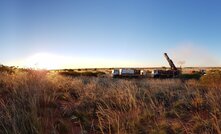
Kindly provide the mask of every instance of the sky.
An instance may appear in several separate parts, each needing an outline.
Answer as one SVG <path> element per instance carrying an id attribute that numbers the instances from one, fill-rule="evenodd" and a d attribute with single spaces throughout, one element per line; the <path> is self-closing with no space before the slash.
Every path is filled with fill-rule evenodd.
<path id="1" fill-rule="evenodd" d="M 0 0 L 0 62 L 1 64 L 25 67 L 35 66 L 55 68 L 91 68 L 98 67 L 142 67 L 169 66 L 163 55 L 166 51 L 177 66 L 221 66 L 221 6 L 221 1 L 217 0 Z"/>

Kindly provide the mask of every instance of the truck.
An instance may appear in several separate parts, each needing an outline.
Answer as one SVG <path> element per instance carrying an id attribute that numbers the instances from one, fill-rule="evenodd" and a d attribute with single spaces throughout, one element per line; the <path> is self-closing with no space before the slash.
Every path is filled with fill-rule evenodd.
<path id="1" fill-rule="evenodd" d="M 115 78 L 133 78 L 144 77 L 145 75 L 145 71 L 143 70 L 138 69 L 126 68 L 122 68 L 118 69 L 113 69 L 112 72 L 112 77 Z"/>

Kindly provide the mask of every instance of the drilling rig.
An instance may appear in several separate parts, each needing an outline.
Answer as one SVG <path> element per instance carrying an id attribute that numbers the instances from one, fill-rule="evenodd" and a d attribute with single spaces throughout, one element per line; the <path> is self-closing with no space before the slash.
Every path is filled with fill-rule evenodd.
<path id="1" fill-rule="evenodd" d="M 157 78 L 175 78 L 179 76 L 180 75 L 180 71 L 175 65 L 172 60 L 171 60 L 167 54 L 168 53 L 164 53 L 164 56 L 168 62 L 170 66 L 170 69 L 168 70 L 152 70 L 152 77 Z"/>
<path id="2" fill-rule="evenodd" d="M 168 53 L 164 53 L 164 55 L 169 64 L 171 68 L 171 70 L 178 70 L 171 59 L 169 57 L 167 54 Z"/>

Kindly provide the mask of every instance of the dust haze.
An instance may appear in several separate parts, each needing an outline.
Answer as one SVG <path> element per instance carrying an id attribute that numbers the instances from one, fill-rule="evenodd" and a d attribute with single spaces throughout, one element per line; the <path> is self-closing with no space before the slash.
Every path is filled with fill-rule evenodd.
<path id="1" fill-rule="evenodd" d="M 215 55 L 205 48 L 202 47 L 198 45 L 190 43 L 183 43 L 179 45 L 178 44 L 176 48 L 172 49 L 169 50 L 169 52 L 174 61 L 177 66 L 188 67 L 213 67 L 220 66 L 221 64 L 219 60 L 217 59 Z"/>

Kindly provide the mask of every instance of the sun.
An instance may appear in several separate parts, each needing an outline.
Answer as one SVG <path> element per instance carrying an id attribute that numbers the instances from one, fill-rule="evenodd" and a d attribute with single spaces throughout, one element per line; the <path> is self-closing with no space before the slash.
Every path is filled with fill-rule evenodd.
<path id="1" fill-rule="evenodd" d="M 61 68 L 62 65 L 62 63 L 63 65 L 65 60 L 61 57 L 57 55 L 48 53 L 37 53 L 39 54 L 35 54 L 29 57 L 25 62 L 25 67 L 36 69 L 46 69 L 48 70 L 53 69 L 57 69 Z"/>

